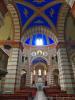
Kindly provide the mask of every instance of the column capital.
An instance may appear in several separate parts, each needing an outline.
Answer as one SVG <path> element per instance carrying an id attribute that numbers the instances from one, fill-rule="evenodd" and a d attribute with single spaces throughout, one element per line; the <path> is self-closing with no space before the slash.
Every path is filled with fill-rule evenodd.
<path id="1" fill-rule="evenodd" d="M 56 47 L 57 51 L 59 48 L 66 48 L 66 43 L 64 42 L 59 42 Z"/>
<path id="2" fill-rule="evenodd" d="M 13 48 L 21 48 L 19 49 L 23 50 L 23 46 L 21 42 L 21 41 L 9 40 L 0 40 L 0 46 L 8 45 L 12 47 Z"/>
<path id="3" fill-rule="evenodd" d="M 71 10 L 73 16 L 75 19 L 75 0 Z"/>
<path id="4" fill-rule="evenodd" d="M 71 47 L 73 50 L 75 47 L 75 41 L 73 40 L 69 41 L 59 42 L 58 43 L 56 47 L 57 51 L 60 47 L 61 48 Z"/>

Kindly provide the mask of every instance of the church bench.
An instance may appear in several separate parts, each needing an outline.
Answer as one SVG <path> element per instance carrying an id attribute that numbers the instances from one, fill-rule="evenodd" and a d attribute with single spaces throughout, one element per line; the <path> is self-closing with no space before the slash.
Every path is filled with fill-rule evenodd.
<path id="1" fill-rule="evenodd" d="M 34 97 L 36 94 L 37 89 L 35 88 L 25 87 L 27 88 L 25 88 L 21 90 L 16 91 L 15 93 L 20 94 L 30 93 L 31 97 Z"/>
<path id="2" fill-rule="evenodd" d="M 52 96 L 52 100 L 75 100 L 75 94 L 67 94 L 63 93 L 65 94 L 61 93 L 57 93 L 59 94 L 53 93 L 55 94 L 47 94 L 46 96 L 50 99 Z"/>
<path id="3" fill-rule="evenodd" d="M 18 94 L 20 95 L 16 94 L 3 94 L 1 95 L 0 96 L 0 100 L 29 100 L 29 95 L 27 94 Z"/>
<path id="4" fill-rule="evenodd" d="M 48 100 L 75 100 L 75 98 L 73 97 L 52 97 L 48 98 Z"/>
<path id="5" fill-rule="evenodd" d="M 43 89 L 44 90 L 44 92 L 46 94 L 47 97 L 53 97 L 53 100 L 56 100 L 56 99 L 54 99 L 54 98 L 58 97 L 58 98 L 61 97 L 62 94 L 64 96 L 66 93 L 65 91 L 61 91 L 61 89 L 59 87 L 55 87 L 55 86 L 54 87 L 48 87 L 48 88 L 45 88 Z M 61 100 L 60 98 L 59 100 Z M 58 99 L 57 100 L 58 100 Z"/>
<path id="6" fill-rule="evenodd" d="M 61 91 L 51 91 L 53 92 L 49 91 L 46 91 L 45 93 L 46 95 L 51 94 L 49 95 L 54 94 L 65 94 L 65 92 Z"/>
<path id="7" fill-rule="evenodd" d="M 46 90 L 45 93 L 61 93 L 59 92 L 65 93 L 63 91 L 57 90 Z"/>

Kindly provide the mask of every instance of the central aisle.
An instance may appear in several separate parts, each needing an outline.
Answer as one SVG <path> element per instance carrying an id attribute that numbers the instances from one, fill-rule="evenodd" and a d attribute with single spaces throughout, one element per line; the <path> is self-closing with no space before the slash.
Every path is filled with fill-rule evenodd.
<path id="1" fill-rule="evenodd" d="M 42 90 L 38 90 L 36 95 L 34 99 L 35 100 L 47 100 L 47 99 L 43 91 Z"/>

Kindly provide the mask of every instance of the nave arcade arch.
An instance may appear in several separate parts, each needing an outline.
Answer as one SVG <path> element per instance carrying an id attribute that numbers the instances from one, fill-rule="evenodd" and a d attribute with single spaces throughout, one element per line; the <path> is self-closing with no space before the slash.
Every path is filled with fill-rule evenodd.
<path id="1" fill-rule="evenodd" d="M 73 93 L 73 74 L 71 71 L 72 67 L 71 69 L 70 62 L 69 63 L 67 53 L 66 49 L 66 46 L 64 40 L 64 24 L 67 12 L 68 12 L 69 8 L 65 3 L 64 3 L 62 7 L 61 8 L 62 11 L 60 12 L 59 16 L 59 20 L 57 26 L 57 33 L 55 33 L 51 32 L 51 30 L 44 27 L 45 26 L 40 26 L 31 28 L 27 31 L 26 31 L 21 35 L 21 30 L 20 29 L 19 17 L 18 16 L 15 8 L 12 4 L 8 4 L 8 8 L 11 13 L 14 24 L 14 33 L 15 47 L 13 44 L 12 49 L 13 49 L 12 52 L 11 56 L 8 62 L 8 74 L 6 76 L 5 82 L 4 91 L 9 91 L 7 90 L 14 91 L 20 87 L 20 77 L 19 77 L 21 73 L 21 69 L 20 64 L 21 64 L 20 59 L 21 61 L 20 57 L 22 57 L 22 53 L 25 53 L 27 57 L 28 55 L 28 60 L 27 64 L 23 65 L 26 67 L 25 69 L 28 71 L 30 71 L 30 68 L 31 61 L 32 57 L 31 56 L 31 52 L 35 50 L 37 51 L 38 50 L 43 50 L 47 51 L 49 55 L 48 56 L 49 60 L 48 62 L 50 67 L 48 68 L 52 68 L 53 66 L 50 65 L 50 62 L 55 63 L 54 67 L 56 64 L 55 61 L 55 57 L 57 54 L 58 62 L 58 66 L 60 78 L 60 85 L 62 90 L 67 90 L 65 91 L 71 92 L 68 90 L 72 90 Z M 49 36 L 54 40 L 55 44 L 55 45 L 48 46 L 44 47 L 40 47 L 39 49 L 37 48 L 39 47 L 32 47 L 31 45 L 29 46 L 24 43 L 26 38 L 29 37 L 31 37 L 32 34 L 36 34 L 34 33 L 43 33 L 41 34 L 45 33 L 48 37 Z M 16 67 L 11 68 L 10 62 L 11 64 L 13 61 L 13 57 L 11 57 L 17 55 L 17 54 L 19 55 L 15 58 L 17 61 L 17 65 L 15 64 Z M 28 73 L 26 79 L 27 77 L 26 81 L 28 82 L 25 84 L 30 86 L 30 73 L 31 72 L 26 72 Z M 50 71 L 49 69 L 48 75 L 52 76 L 50 77 L 52 78 L 48 78 L 49 82 L 50 85 L 54 83 L 52 83 L 53 81 L 53 75 L 50 75 Z M 55 48 L 56 54 L 55 52 L 55 56 L 54 54 L 53 57 L 49 54 L 52 54 L 50 53 L 53 48 Z M 11 77 L 14 77 L 13 79 L 12 86 L 10 83 L 9 78 L 11 74 Z M 22 49 L 22 43 L 24 47 L 24 50 L 26 51 L 22 52 L 23 47 Z M 14 71 L 11 73 L 12 68 Z M 61 24 L 63 27 L 60 28 Z M 70 75 L 68 77 L 68 72 Z M 9 89 L 9 86 L 12 88 Z M 17 25 L 17 26 L 15 25 L 16 23 Z M 23 36 L 21 37 L 20 36 L 20 35 Z M 13 52 L 17 51 L 16 52 L 16 53 Z M 28 67 L 29 69 L 26 69 Z M 64 18 L 63 16 L 64 13 Z M 52 59 L 49 58 L 51 57 Z M 20 38 L 21 38 L 21 39 L 20 41 Z M 65 63 L 64 61 L 65 59 Z M 66 72 L 67 74 L 65 74 Z M 70 74 L 71 72 L 72 74 Z M 14 74 L 14 76 L 12 75 Z M 71 76 L 72 78 L 70 78 Z M 9 85 L 8 87 L 8 83 Z M 15 21 L 16 20 L 18 21 Z M 53 61 L 50 61 L 51 60 Z M 13 65 L 14 67 L 14 64 Z M 14 73 L 15 72 L 15 75 Z"/>

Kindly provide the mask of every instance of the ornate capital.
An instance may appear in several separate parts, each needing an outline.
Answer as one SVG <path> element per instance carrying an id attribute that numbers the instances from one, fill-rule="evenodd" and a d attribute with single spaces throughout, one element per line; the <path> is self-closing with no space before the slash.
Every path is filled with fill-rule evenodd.
<path id="1" fill-rule="evenodd" d="M 67 46 L 65 42 L 59 42 L 56 47 L 57 51 L 59 48 L 66 48 L 66 46 Z"/>
<path id="2" fill-rule="evenodd" d="M 7 45 L 11 46 L 13 48 L 21 48 L 19 49 L 23 50 L 23 46 L 21 42 L 20 41 L 8 40 L 0 40 L 0 46 Z"/>

